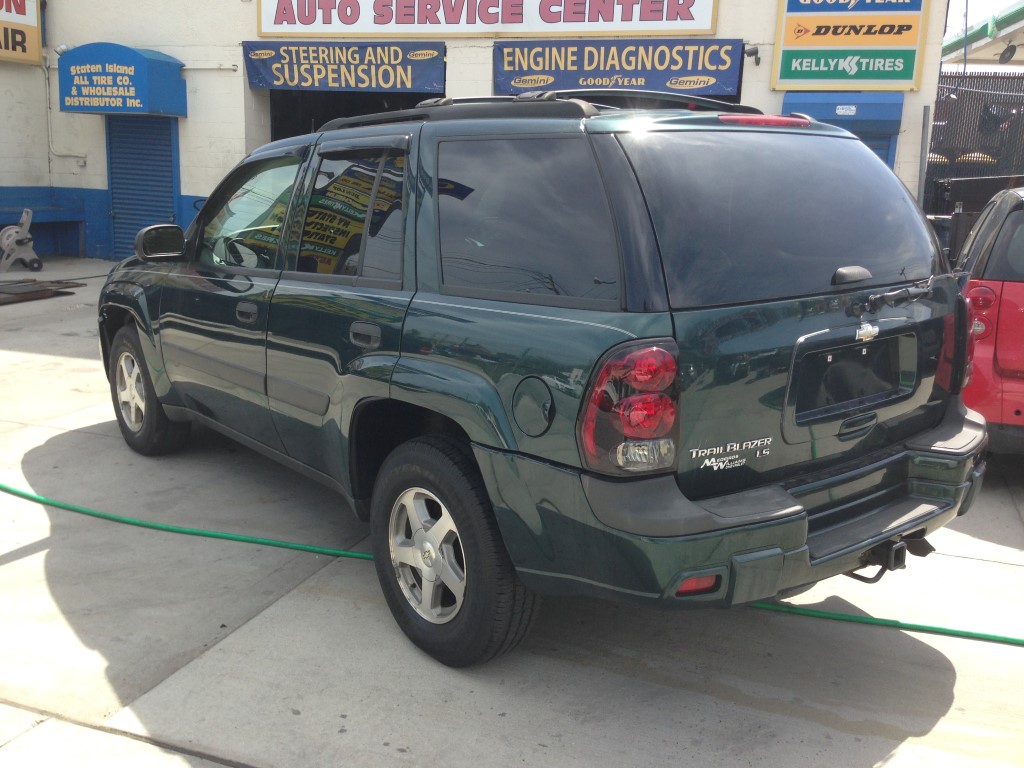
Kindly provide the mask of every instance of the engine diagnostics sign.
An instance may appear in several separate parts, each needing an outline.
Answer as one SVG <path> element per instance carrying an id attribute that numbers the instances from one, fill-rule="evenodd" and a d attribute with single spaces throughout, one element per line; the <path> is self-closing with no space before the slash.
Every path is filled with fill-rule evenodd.
<path id="1" fill-rule="evenodd" d="M 570 90 L 598 88 L 677 92 L 704 95 L 735 95 L 738 89 L 743 53 L 743 40 L 701 39 L 664 39 L 655 38 L 582 41 L 530 42 L 496 42 L 494 48 L 494 92 L 505 96 L 541 89 Z"/>

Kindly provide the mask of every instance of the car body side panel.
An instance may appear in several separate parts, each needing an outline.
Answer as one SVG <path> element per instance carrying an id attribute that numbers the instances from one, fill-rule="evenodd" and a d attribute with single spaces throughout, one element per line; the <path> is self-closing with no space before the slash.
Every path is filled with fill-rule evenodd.
<path id="1" fill-rule="evenodd" d="M 149 371 L 157 395 L 160 400 L 171 405 L 182 404 L 165 370 L 161 345 L 159 318 L 160 289 L 164 278 L 163 271 L 147 269 L 145 264 L 135 259 L 130 259 L 120 265 L 104 289 L 100 311 L 101 321 L 108 325 L 100 339 L 112 339 L 118 329 L 109 318 L 117 311 L 126 312 L 134 319 Z M 104 344 L 103 351 L 105 364 L 109 365 L 108 350 Z"/>
<path id="2" fill-rule="evenodd" d="M 272 417 L 288 454 L 303 464 L 338 479 L 348 479 L 348 432 L 355 406 L 365 398 L 388 398 L 391 373 L 397 361 L 404 315 L 412 293 L 399 290 L 365 289 L 329 283 L 310 283 L 295 275 L 284 275 L 272 299 L 267 348 L 267 386 Z M 377 346 L 372 349 L 360 345 L 360 327 L 378 334 Z"/>
<path id="3" fill-rule="evenodd" d="M 596 361 L 613 345 L 638 339 L 672 337 L 671 316 L 667 313 L 622 313 L 579 310 L 420 293 L 414 298 L 406 321 L 401 360 L 394 377 L 395 397 L 417 401 L 456 419 L 474 442 L 520 451 L 572 467 L 581 465 L 576 436 L 576 423 L 583 395 Z"/>
<path id="4" fill-rule="evenodd" d="M 168 374 L 186 405 L 213 420 L 276 450 L 282 450 L 282 445 L 270 417 L 266 392 L 266 332 L 271 296 L 277 281 L 277 273 L 254 274 L 255 270 L 214 267 L 191 262 L 181 265 L 167 276 L 161 292 L 161 343 Z"/>

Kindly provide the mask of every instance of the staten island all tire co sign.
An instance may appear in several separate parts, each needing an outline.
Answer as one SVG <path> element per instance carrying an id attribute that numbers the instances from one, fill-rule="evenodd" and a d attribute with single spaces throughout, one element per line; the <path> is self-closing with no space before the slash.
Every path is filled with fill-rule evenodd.
<path id="1" fill-rule="evenodd" d="M 916 90 L 920 85 L 922 54 L 930 0 L 780 0 L 779 21 L 772 80 L 772 89 L 789 91 L 810 90 L 905 91 Z"/>
<path id="2" fill-rule="evenodd" d="M 718 0 L 259 0 L 259 36 L 264 37 L 349 37 L 361 35 L 392 38 L 397 36 L 436 37 L 474 37 L 501 36 L 534 37 L 569 35 L 586 37 L 628 32 L 636 34 L 693 35 L 714 33 Z"/>

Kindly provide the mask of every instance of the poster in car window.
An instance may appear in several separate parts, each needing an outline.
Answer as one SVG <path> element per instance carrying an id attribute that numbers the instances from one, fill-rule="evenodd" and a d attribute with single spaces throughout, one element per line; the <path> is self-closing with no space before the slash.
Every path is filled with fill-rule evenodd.
<path id="1" fill-rule="evenodd" d="M 930 0 L 780 0 L 779 21 L 772 76 L 772 87 L 777 90 L 882 91 L 910 91 L 919 88 Z"/>
<path id="2" fill-rule="evenodd" d="M 736 39 L 619 39 L 590 41 L 582 40 L 496 42 L 494 46 L 494 92 L 503 96 L 537 90 L 619 89 L 674 92 L 711 96 L 738 94 L 744 41 Z"/>
<path id="3" fill-rule="evenodd" d="M 364 231 L 373 238 L 392 214 L 400 215 L 403 191 L 404 156 L 392 156 L 387 159 L 386 172 L 380 177 L 368 230 L 366 220 L 379 164 L 379 157 L 323 161 L 307 212 L 299 258 L 299 270 L 348 275 L 355 275 Z"/>

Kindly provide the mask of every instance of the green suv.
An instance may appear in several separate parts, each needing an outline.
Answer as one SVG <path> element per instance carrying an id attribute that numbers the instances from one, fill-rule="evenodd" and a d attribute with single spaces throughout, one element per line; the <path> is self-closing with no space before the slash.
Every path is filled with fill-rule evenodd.
<path id="1" fill-rule="evenodd" d="M 162 224 L 139 232 L 136 255 L 114 268 L 102 292 L 98 313 L 103 355 L 119 426 L 130 448 L 149 456 L 180 448 L 197 421 L 336 489 L 370 528 L 377 572 L 388 605 L 409 639 L 448 666 L 486 661 L 516 645 L 527 633 L 541 593 L 586 594 L 674 607 L 729 606 L 773 597 L 841 573 L 873 580 L 931 549 L 923 537 L 967 511 L 984 475 L 985 423 L 961 403 L 968 361 L 967 310 L 924 217 L 896 177 L 853 135 L 800 116 L 765 116 L 752 109 L 690 99 L 679 109 L 615 109 L 539 93 L 526 98 L 428 102 L 412 110 L 332 121 L 316 134 L 271 143 L 246 157 L 213 193 L 187 232 Z"/>

